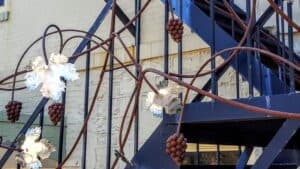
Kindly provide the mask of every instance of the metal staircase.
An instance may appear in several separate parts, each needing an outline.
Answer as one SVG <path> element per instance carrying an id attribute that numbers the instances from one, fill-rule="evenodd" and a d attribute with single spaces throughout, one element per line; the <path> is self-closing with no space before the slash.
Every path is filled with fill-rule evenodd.
<path id="1" fill-rule="evenodd" d="M 200 102 L 204 96 L 198 95 L 190 104 L 186 105 L 185 113 L 181 130 L 190 143 L 203 144 L 230 145 L 245 146 L 244 150 L 241 154 L 235 165 L 222 165 L 217 161 L 218 165 L 188 164 L 177 167 L 165 153 L 165 139 L 170 135 L 175 132 L 179 117 L 178 115 L 172 116 L 165 115 L 163 121 L 156 130 L 149 138 L 132 160 L 135 166 L 127 166 L 127 169 L 132 168 L 157 169 L 159 168 L 206 169 L 226 169 L 232 168 L 241 169 L 246 168 L 257 169 L 278 168 L 282 169 L 295 168 L 299 165 L 299 131 L 300 124 L 298 120 L 292 120 L 276 118 L 243 110 L 217 102 Z M 287 90 L 290 86 L 290 77 L 294 78 L 286 67 L 282 65 L 278 66 L 278 62 L 267 57 L 256 53 L 249 53 L 256 56 L 247 59 L 248 52 L 239 52 L 237 60 L 230 65 L 235 69 L 237 73 L 245 78 L 249 83 L 249 88 L 253 87 L 257 89 L 262 96 L 241 99 L 237 97 L 236 101 L 264 108 L 282 111 L 300 113 L 296 101 L 300 98 L 300 94 L 288 94 Z M 238 26 L 233 24 L 231 17 L 219 12 L 222 10 L 226 11 L 225 7 L 222 0 L 218 0 L 214 1 L 214 19 L 212 22 L 210 1 L 198 0 L 183 0 L 181 5 L 179 1 L 173 0 L 171 2 L 174 12 L 179 16 L 180 9 L 182 9 L 182 20 L 195 33 L 205 41 L 217 51 L 236 46 L 240 40 L 244 31 Z M 281 37 L 276 37 L 262 27 L 275 12 L 270 6 L 257 20 L 254 24 L 253 29 L 249 36 L 250 40 L 250 46 L 259 44 L 274 53 L 281 54 L 283 57 L 288 58 L 288 47 L 281 42 Z M 263 147 L 263 153 L 253 165 L 247 165 L 251 153 L 255 146 Z M 231 2 L 232 8 L 246 24 L 248 16 L 247 13 Z M 216 72 L 216 81 L 222 76 L 228 67 Z M 212 78 L 205 84 L 203 89 L 209 91 L 212 86 Z M 292 53 L 293 62 L 299 63 L 299 57 L 294 53 Z M 279 7 L 284 2 L 275 0 Z M 221 55 L 225 60 L 228 55 Z M 218 150 L 216 159 L 221 154 Z M 214 29 L 210 23 L 214 22 Z M 212 36 L 218 37 L 214 41 Z M 296 81 L 296 88 L 300 87 Z M 249 64 L 251 73 L 249 77 Z"/>
<path id="2" fill-rule="evenodd" d="M 168 137 L 175 132 L 179 119 L 179 115 L 164 115 L 163 120 L 157 128 L 132 159 L 132 165 L 125 166 L 128 169 L 169 169 L 173 168 L 192 169 L 196 168 L 207 169 L 242 169 L 246 168 L 257 169 L 295 169 L 300 163 L 299 158 L 300 138 L 298 130 L 300 126 L 300 121 L 296 120 L 277 118 L 266 115 L 258 114 L 233 107 L 226 104 L 214 101 L 210 102 L 201 102 L 203 96 L 197 94 L 192 103 L 187 104 L 181 130 L 190 143 L 200 144 L 217 144 L 216 159 L 216 164 L 202 164 L 198 161 L 194 163 L 188 162 L 179 167 L 170 158 L 165 151 L 165 142 Z M 249 98 L 240 98 L 238 94 L 235 101 L 264 108 L 296 113 L 300 113 L 298 106 L 300 94 L 295 93 L 292 86 L 295 80 L 295 89 L 299 88 L 297 77 L 293 74 L 293 70 L 284 65 L 277 66 L 278 61 L 270 59 L 255 52 L 242 52 L 238 52 L 238 58 L 229 65 L 215 72 L 214 76 L 202 88 L 207 91 L 212 90 L 216 95 L 217 82 L 230 66 L 234 68 L 237 76 L 241 75 L 249 84 Z M 215 0 L 211 6 L 212 0 L 186 0 L 182 1 L 170 0 L 174 12 L 181 17 L 183 21 L 191 30 L 205 41 L 216 51 L 236 46 L 241 39 L 244 30 L 233 22 L 232 18 L 222 13 L 226 8 L 221 0 Z M 296 63 L 300 63 L 299 56 L 292 52 L 282 41 L 281 37 L 273 35 L 263 28 L 264 23 L 274 14 L 274 10 L 270 7 L 255 21 L 252 31 L 248 36 L 247 46 L 261 46 Z M 217 145 L 229 145 L 244 146 L 243 151 L 239 154 L 235 164 L 225 165 L 220 162 L 221 153 Z M 43 98 L 36 107 L 31 116 L 17 135 L 10 147 L 15 147 L 17 138 L 25 132 L 43 111 L 49 99 Z M 106 0 L 106 4 L 91 27 L 86 37 L 89 37 L 96 32 L 112 5 L 113 0 Z M 263 153 L 253 165 L 246 165 L 255 146 L 263 147 Z M 231 6 L 245 24 L 249 18 L 249 10 L 243 11 L 231 1 Z M 127 26 L 130 33 L 139 39 L 139 24 Z M 89 39 L 84 39 L 73 54 L 81 53 L 89 44 Z M 0 160 L 0 168 L 2 168 L 12 153 L 12 149 L 7 151 Z M 123 23 L 127 23 L 129 20 L 118 6 L 117 15 Z M 107 143 L 107 168 L 110 168 L 111 149 L 111 143 Z M 135 150 L 138 147 L 138 122 L 136 120 L 135 133 Z M 165 47 L 166 60 L 168 56 L 168 36 L 165 36 Z M 60 142 L 63 142 L 64 124 L 62 120 L 60 135 Z M 59 148 L 59 164 L 62 160 L 62 143 Z M 261 96 L 253 97 L 254 88 L 258 90 Z M 112 74 L 110 74 L 110 91 L 112 94 Z M 282 6 L 282 0 L 275 0 L 278 6 Z M 199 148 L 197 152 L 193 152 L 199 160 Z M 165 61 L 165 73 L 168 69 L 168 63 Z M 222 55 L 223 59 L 227 59 L 229 55 Z M 112 105 L 112 96 L 110 96 L 110 108 Z M 136 47 L 140 42 L 136 38 Z M 235 90 L 239 91 L 239 82 Z M 108 72 L 113 73 L 113 66 Z M 111 142 L 111 134 L 107 140 Z M 85 153 L 82 160 L 86 161 Z M 166 4 L 166 14 L 169 12 Z M 86 102 L 86 109 L 88 104 L 88 96 Z M 293 36 L 290 31 L 288 36 Z"/>

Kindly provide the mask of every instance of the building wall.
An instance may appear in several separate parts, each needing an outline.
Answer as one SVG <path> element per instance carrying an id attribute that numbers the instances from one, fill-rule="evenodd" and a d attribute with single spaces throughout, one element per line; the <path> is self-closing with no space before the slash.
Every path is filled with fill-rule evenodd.
<path id="1" fill-rule="evenodd" d="M 0 22 L 0 76 L 1 78 L 13 72 L 18 59 L 27 46 L 36 38 L 40 36 L 47 25 L 52 24 L 56 24 L 63 28 L 73 28 L 87 30 L 94 20 L 103 6 L 105 2 L 96 0 L 89 0 L 88 3 L 78 0 L 64 0 L 38 1 L 34 0 L 20 1 L 11 1 L 7 0 L 10 16 L 8 21 Z M 164 6 L 159 0 L 152 2 L 143 14 L 141 32 L 142 36 L 141 53 L 141 57 L 144 68 L 154 67 L 163 71 L 163 38 Z M 106 75 L 91 119 L 88 128 L 88 160 L 87 164 L 89 169 L 105 169 L 106 141 L 107 132 L 108 82 L 108 75 Z M 83 119 L 83 101 L 85 72 L 84 67 L 85 63 L 83 58 L 81 58 L 75 63 L 80 73 L 80 80 L 68 84 L 67 92 L 66 117 L 66 151 L 68 152 L 82 125 Z M 123 70 L 115 71 L 114 78 L 113 111 L 113 121 L 112 150 L 118 149 L 118 134 L 120 127 L 120 122 L 123 116 L 125 107 L 135 84 L 134 80 Z M 190 74 L 195 73 L 200 66 L 206 59 L 210 57 L 210 50 L 206 43 L 199 38 L 186 27 L 183 40 L 184 62 L 182 71 L 186 74 Z M 159 123 L 161 119 L 153 116 L 145 107 L 145 96 L 150 89 L 145 85 L 143 85 L 140 101 L 140 147 Z M 96 50 L 92 55 L 91 61 L 92 66 L 90 86 L 90 101 L 94 93 L 100 71 L 103 65 L 104 52 L 100 50 Z M 231 68 L 219 82 L 219 94 L 228 98 L 234 98 L 236 94 L 235 91 L 235 73 Z M 24 103 L 23 114 L 30 114 L 40 99 L 41 96 L 38 90 L 32 92 L 26 91 L 16 92 L 16 98 Z M 73 169 L 80 168 L 81 162 L 81 142 L 67 163 L 64 167 Z M 177 45 L 170 40 L 170 71 L 177 72 Z M 21 68 L 26 67 L 31 59 L 38 55 L 42 55 L 41 46 L 39 42 L 28 54 L 22 63 Z M 131 18 L 134 14 L 134 1 L 120 0 L 118 2 L 126 14 Z M 110 21 L 108 14 L 97 34 L 101 37 L 105 38 L 108 36 Z M 130 51 L 134 52 L 134 38 L 126 31 L 121 36 L 126 43 Z M 125 149 L 126 155 L 130 160 L 133 154 L 133 135 L 132 131 Z M 129 63 L 128 57 L 117 41 L 116 43 L 116 55 L 123 61 Z M 0 92 L 0 110 L 4 111 L 4 106 L 10 98 L 10 92 Z M 49 53 L 57 50 L 58 40 L 54 37 L 49 39 L 47 45 Z M 248 84 L 240 78 L 241 86 L 241 97 L 248 97 Z M 73 41 L 63 53 L 69 56 L 77 45 L 79 41 Z M 199 79 L 195 84 L 200 87 L 208 80 L 208 76 Z M 151 82 L 157 82 L 163 78 L 156 76 L 150 75 L 149 78 Z M 117 18 L 117 29 L 123 26 Z M 125 165 L 120 161 L 118 168 L 121 168 Z M 24 82 L 20 81 L 17 86 L 22 86 Z M 218 59 L 218 64 L 222 61 Z M 192 93 L 192 97 L 196 93 Z M 206 97 L 206 101 L 210 100 Z"/>

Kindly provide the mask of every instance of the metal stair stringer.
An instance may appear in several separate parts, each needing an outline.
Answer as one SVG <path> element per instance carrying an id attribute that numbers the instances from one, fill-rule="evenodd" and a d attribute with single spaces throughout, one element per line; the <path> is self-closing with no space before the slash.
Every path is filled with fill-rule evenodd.
<path id="1" fill-rule="evenodd" d="M 206 42 L 210 45 L 212 44 L 211 40 L 212 32 L 211 23 L 211 18 L 208 16 L 191 1 L 193 0 L 184 0 L 182 6 L 183 14 L 182 19 L 185 24 L 189 26 L 189 28 Z M 266 67 L 262 64 L 255 58 L 253 58 L 253 62 L 252 69 L 253 70 L 252 74 L 253 76 L 259 74 L 260 71 L 264 79 L 260 82 L 261 78 L 254 78 L 252 79 L 254 87 L 259 90 L 262 88 L 263 94 L 269 95 L 272 94 L 280 94 L 284 93 L 285 85 Z M 215 43 L 215 47 L 216 51 L 220 51 L 220 50 L 228 48 L 237 46 L 238 43 L 225 31 L 217 24 L 215 22 L 215 37 L 217 37 Z M 240 52 L 238 56 L 239 58 L 239 72 L 245 79 L 249 79 L 248 77 L 247 62 L 244 61 L 248 58 L 247 57 L 245 52 Z M 179 11 L 178 8 L 179 4 L 176 0 L 171 0 L 172 6 L 177 15 Z M 229 57 L 226 55 L 222 55 L 223 60 Z M 235 64 L 230 65 L 236 70 Z"/>
<path id="2" fill-rule="evenodd" d="M 133 166 L 126 166 L 126 169 L 179 169 L 167 154 L 165 150 L 166 141 L 168 137 L 176 132 L 176 125 L 167 125 L 163 120 L 156 129 L 144 144 L 135 155 L 132 160 Z"/>
<path id="3" fill-rule="evenodd" d="M 289 141 L 295 134 L 299 128 L 300 126 L 300 122 L 299 120 L 287 119 L 283 124 L 281 127 L 274 136 L 270 142 L 267 147 L 265 147 L 262 154 L 251 169 L 268 169 L 277 156 L 282 152 Z"/>

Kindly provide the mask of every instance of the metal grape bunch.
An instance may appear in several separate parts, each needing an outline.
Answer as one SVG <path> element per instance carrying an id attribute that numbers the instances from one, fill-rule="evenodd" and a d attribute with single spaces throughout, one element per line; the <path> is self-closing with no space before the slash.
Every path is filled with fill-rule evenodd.
<path id="1" fill-rule="evenodd" d="M 22 107 L 22 103 L 18 101 L 10 101 L 5 107 L 7 114 L 7 119 L 13 123 L 19 120 L 20 114 Z"/>
<path id="2" fill-rule="evenodd" d="M 183 23 L 180 19 L 173 19 L 173 18 L 169 20 L 167 29 L 173 40 L 178 43 L 182 41 L 183 31 L 184 28 Z"/>
<path id="3" fill-rule="evenodd" d="M 187 140 L 182 133 L 178 134 L 176 133 L 172 135 L 167 139 L 166 150 L 166 152 L 172 159 L 176 164 L 176 165 L 180 166 L 182 164 L 186 150 L 187 146 Z"/>
<path id="4" fill-rule="evenodd" d="M 62 117 L 64 113 L 64 105 L 60 103 L 54 103 L 48 107 L 48 112 L 50 119 L 54 125 L 57 125 L 58 122 L 60 122 Z"/>

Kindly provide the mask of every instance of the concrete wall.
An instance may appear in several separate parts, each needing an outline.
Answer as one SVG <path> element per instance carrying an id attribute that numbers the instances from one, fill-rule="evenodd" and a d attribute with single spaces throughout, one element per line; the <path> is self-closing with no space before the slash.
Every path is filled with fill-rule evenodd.
<path id="1" fill-rule="evenodd" d="M 38 1 L 34 0 L 20 1 L 7 1 L 8 6 L 4 9 L 10 11 L 10 17 L 8 21 L 0 22 L 0 76 L 1 78 L 8 74 L 12 73 L 18 59 L 29 43 L 41 35 L 46 26 L 53 23 L 58 25 L 62 28 L 73 28 L 87 30 L 94 20 L 103 6 L 105 2 L 96 0 L 89 0 L 88 3 L 81 0 L 64 0 Z M 164 5 L 158 0 L 151 3 L 142 16 L 142 32 L 141 57 L 144 68 L 153 67 L 163 70 L 163 39 Z M 107 127 L 108 87 L 108 76 L 106 75 L 101 91 L 97 99 L 97 103 L 88 127 L 88 160 L 87 164 L 89 169 L 103 169 L 105 165 Z M 83 58 L 76 61 L 76 66 L 80 73 L 80 80 L 68 84 L 67 94 L 66 129 L 66 151 L 68 152 L 82 125 L 83 117 L 83 103 L 85 63 Z M 112 138 L 113 150 L 118 148 L 117 142 L 120 122 L 123 116 L 125 107 L 135 84 L 134 80 L 123 70 L 115 71 L 114 82 L 113 109 L 113 133 Z M 187 74 L 195 73 L 199 67 L 206 59 L 210 57 L 210 50 L 206 44 L 186 27 L 183 42 L 184 59 L 183 72 Z M 145 85 L 143 85 L 141 96 L 140 115 L 140 144 L 141 146 L 156 127 L 161 119 L 152 116 L 150 112 L 145 109 L 145 96 L 150 89 Z M 42 96 L 37 89 L 35 92 L 21 91 L 16 93 L 16 99 L 22 101 L 24 104 L 23 114 L 30 114 Z M 231 98 L 235 98 L 235 76 L 234 72 L 231 68 L 219 82 L 219 95 Z M 92 63 L 90 95 L 91 100 L 94 93 L 101 67 L 102 69 L 104 52 L 100 50 L 96 50 L 92 55 Z M 80 168 L 81 162 L 81 146 L 78 146 L 75 152 L 67 163 L 65 167 L 73 169 Z M 170 40 L 170 71 L 177 72 L 177 45 Z M 38 55 L 42 55 L 41 46 L 40 42 L 30 51 L 22 63 L 21 68 L 26 67 L 31 59 Z M 129 17 L 134 16 L 134 1 L 120 0 L 118 3 Z M 106 38 L 109 32 L 110 14 L 104 21 L 102 27 L 97 31 L 97 35 Z M 134 51 L 134 40 L 127 31 L 120 36 L 124 39 L 130 51 Z M 123 62 L 129 62 L 128 58 L 118 42 L 116 42 L 116 54 Z M 0 110 L 4 111 L 4 106 L 10 98 L 10 92 L 0 92 Z M 126 149 L 126 156 L 130 159 L 133 153 L 133 133 L 130 134 Z M 57 50 L 57 42 L 55 38 L 50 38 L 47 46 L 49 53 Z M 241 97 L 248 97 L 248 84 L 240 78 L 241 86 Z M 63 53 L 69 56 L 77 45 L 79 41 L 73 41 Z M 209 75 L 198 80 L 195 84 L 201 87 L 209 79 Z M 156 76 L 149 76 L 150 81 L 157 82 L 163 78 Z M 122 168 L 125 165 L 120 161 L 118 168 Z M 117 20 L 117 29 L 123 26 Z M 24 82 L 20 82 L 17 86 L 22 86 Z M 218 64 L 222 61 L 218 59 Z M 194 92 L 191 97 L 196 94 Z M 206 97 L 206 101 L 210 100 Z"/>

